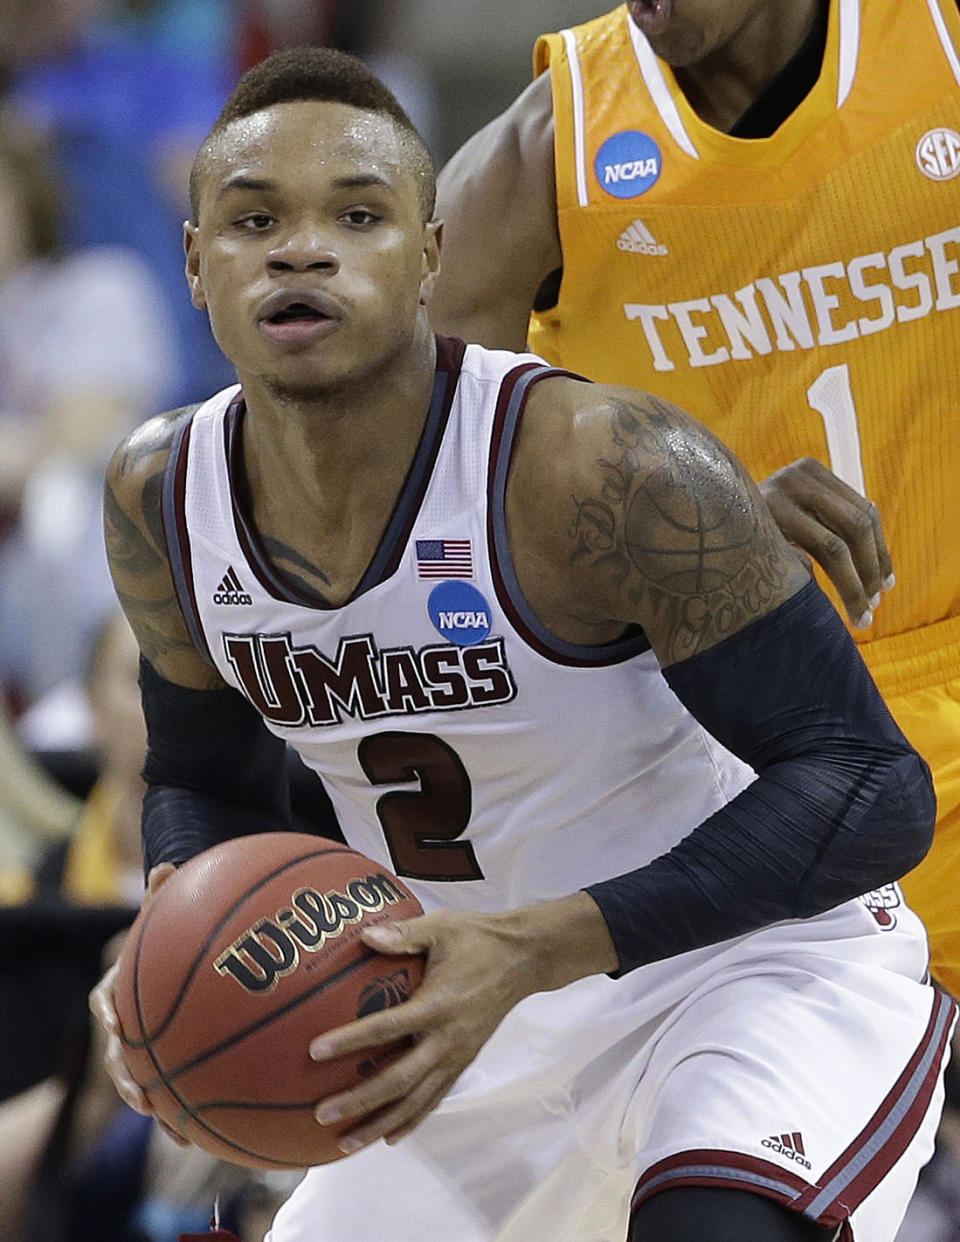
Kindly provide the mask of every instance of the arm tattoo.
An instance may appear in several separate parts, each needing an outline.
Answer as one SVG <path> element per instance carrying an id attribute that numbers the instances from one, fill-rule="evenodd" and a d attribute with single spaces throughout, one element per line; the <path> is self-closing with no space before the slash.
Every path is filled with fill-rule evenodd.
<path id="1" fill-rule="evenodd" d="M 738 462 L 707 431 L 659 399 L 649 396 L 643 404 L 618 400 L 611 403 L 612 454 L 598 461 L 600 478 L 596 496 L 574 497 L 576 511 L 570 534 L 574 543 L 571 562 L 587 559 L 612 585 L 642 622 L 667 664 L 675 662 L 719 641 L 765 612 L 784 587 L 791 572 L 782 543 L 774 537 Z"/>
<path id="2" fill-rule="evenodd" d="M 121 449 L 104 485 L 104 529 L 109 562 L 117 596 L 123 609 L 134 628 L 144 656 L 153 663 L 171 653 L 196 652 L 184 626 L 170 576 L 161 509 L 161 491 L 170 430 L 179 414 L 196 407 L 189 407 L 166 420 L 160 434 L 134 434 Z M 142 477 L 142 483 L 128 491 L 128 480 Z M 118 491 L 114 480 L 125 480 Z"/>

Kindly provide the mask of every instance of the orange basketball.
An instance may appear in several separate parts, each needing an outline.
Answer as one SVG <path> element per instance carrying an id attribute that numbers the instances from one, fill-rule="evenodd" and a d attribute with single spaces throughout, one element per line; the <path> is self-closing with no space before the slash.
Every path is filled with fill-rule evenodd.
<path id="1" fill-rule="evenodd" d="M 320 1033 L 406 999 L 422 979 L 422 957 L 382 955 L 364 945 L 360 930 L 388 919 L 408 919 L 423 912 L 419 902 L 389 870 L 335 841 L 303 834 L 278 832 L 239 838 L 204 852 L 179 868 L 138 915 L 121 953 L 115 997 L 126 1064 L 160 1118 L 194 1144 L 227 1161 L 259 1168 L 296 1168 L 340 1159 L 337 1137 L 349 1125 L 320 1127 L 313 1115 L 316 1102 L 373 1074 L 402 1051 L 400 1046 L 367 1050 L 318 1064 L 310 1059 L 307 1045 Z"/>

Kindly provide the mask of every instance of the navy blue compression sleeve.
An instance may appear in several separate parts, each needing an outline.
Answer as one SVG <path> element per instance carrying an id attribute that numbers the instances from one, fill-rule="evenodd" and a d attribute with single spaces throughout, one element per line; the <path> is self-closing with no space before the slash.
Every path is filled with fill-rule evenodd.
<path id="1" fill-rule="evenodd" d="M 774 611 L 711 649 L 663 670 L 668 683 L 691 714 L 722 744 L 756 770 L 758 779 L 665 854 L 641 869 L 587 888 L 603 913 L 620 957 L 619 975 L 647 963 L 740 935 L 778 921 L 814 915 L 902 876 L 923 858 L 932 838 L 936 804 L 929 771 L 894 723 L 838 614 L 813 581 Z"/>
<path id="2" fill-rule="evenodd" d="M 164 679 L 147 661 L 140 659 L 140 687 L 148 738 L 144 777 L 148 786 L 143 805 L 142 830 L 145 871 L 160 862 L 182 863 L 203 849 L 233 837 L 291 827 L 284 743 L 268 731 L 259 713 L 234 689 L 199 691 L 179 686 Z"/>

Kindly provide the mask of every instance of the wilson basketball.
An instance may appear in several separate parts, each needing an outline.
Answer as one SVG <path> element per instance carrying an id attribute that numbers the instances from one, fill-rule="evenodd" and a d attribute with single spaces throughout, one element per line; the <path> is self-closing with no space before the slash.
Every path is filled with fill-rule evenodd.
<path id="1" fill-rule="evenodd" d="M 319 1126 L 313 1115 L 316 1103 L 378 1071 L 401 1051 L 400 1047 L 369 1049 L 319 1064 L 310 1059 L 307 1046 L 317 1034 L 405 1000 L 422 978 L 422 958 L 379 954 L 361 942 L 360 930 L 388 919 L 407 919 L 423 912 L 420 904 L 399 879 L 382 866 L 334 841 L 298 833 L 270 833 L 236 839 L 202 853 L 178 869 L 137 916 L 121 954 L 115 996 L 126 1064 L 159 1118 L 192 1142 L 228 1162 L 260 1168 L 297 1168 L 343 1158 L 336 1143 L 343 1126 Z"/>

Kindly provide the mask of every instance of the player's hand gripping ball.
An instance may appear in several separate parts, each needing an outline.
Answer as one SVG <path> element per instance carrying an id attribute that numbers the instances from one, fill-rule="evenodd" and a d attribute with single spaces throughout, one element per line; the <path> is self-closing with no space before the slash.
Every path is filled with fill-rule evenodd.
<path id="1" fill-rule="evenodd" d="M 382 866 L 334 841 L 298 833 L 271 833 L 232 840 L 186 862 L 160 889 L 135 920 L 121 956 L 114 995 L 125 1062 L 158 1117 L 186 1138 L 216 1156 L 238 1164 L 262 1168 L 297 1168 L 343 1158 L 337 1142 L 342 1127 L 317 1125 L 313 1111 L 320 1098 L 352 1087 L 400 1054 L 402 1046 L 363 1051 L 318 1064 L 310 1058 L 307 1046 L 316 1035 L 406 999 L 422 980 L 423 958 L 382 955 L 362 943 L 361 930 L 386 920 L 411 918 L 422 913 L 421 905 L 400 880 Z"/>

